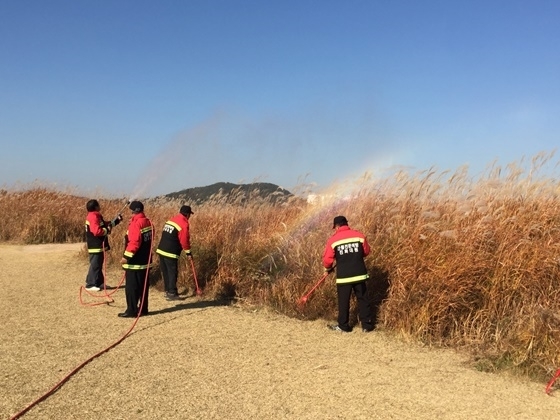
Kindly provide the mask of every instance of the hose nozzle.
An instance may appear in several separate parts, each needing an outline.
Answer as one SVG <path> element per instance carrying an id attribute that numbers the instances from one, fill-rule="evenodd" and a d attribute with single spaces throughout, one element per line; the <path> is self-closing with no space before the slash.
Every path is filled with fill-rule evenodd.
<path id="1" fill-rule="evenodd" d="M 122 213 L 131 202 L 131 200 L 127 200 L 125 204 L 118 213 L 120 213 L 118 214 Z"/>

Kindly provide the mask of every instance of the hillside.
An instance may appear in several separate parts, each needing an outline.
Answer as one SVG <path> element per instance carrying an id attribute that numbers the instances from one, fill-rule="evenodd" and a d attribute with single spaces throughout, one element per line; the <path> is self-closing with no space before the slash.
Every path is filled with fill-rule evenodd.
<path id="1" fill-rule="evenodd" d="M 220 182 L 207 186 L 190 188 L 164 195 L 168 198 L 180 199 L 189 204 L 200 204 L 211 200 L 218 200 L 230 203 L 243 203 L 250 199 L 255 200 L 264 200 L 276 203 L 283 203 L 294 195 L 289 191 L 275 184 L 269 183 L 258 182 L 247 184 L 237 184 L 226 182 Z"/>

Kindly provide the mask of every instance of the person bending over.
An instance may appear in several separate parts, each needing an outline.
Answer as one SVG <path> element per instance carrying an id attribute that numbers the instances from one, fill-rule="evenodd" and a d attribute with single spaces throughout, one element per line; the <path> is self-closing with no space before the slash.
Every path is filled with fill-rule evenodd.
<path id="1" fill-rule="evenodd" d="M 336 216 L 333 221 L 333 228 L 335 232 L 328 240 L 325 247 L 322 260 L 325 270 L 329 271 L 333 269 L 333 265 L 336 261 L 336 279 L 338 303 L 338 325 L 329 325 L 329 328 L 336 331 L 351 332 L 352 328 L 349 324 L 350 299 L 353 291 L 357 299 L 359 308 L 359 316 L 363 332 L 369 332 L 373 330 L 372 313 L 370 303 L 367 297 L 366 281 L 369 277 L 364 259 L 370 253 L 370 247 L 364 234 L 356 230 L 351 229 L 345 216 Z"/>

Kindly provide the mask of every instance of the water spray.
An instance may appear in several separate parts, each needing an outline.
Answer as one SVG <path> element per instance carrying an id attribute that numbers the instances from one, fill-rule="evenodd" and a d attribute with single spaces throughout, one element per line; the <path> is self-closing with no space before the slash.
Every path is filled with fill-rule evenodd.
<path id="1" fill-rule="evenodd" d="M 120 213 L 118 214 L 122 213 L 131 202 L 131 200 L 127 200 L 124 206 L 120 209 L 118 213 Z"/>
<path id="2" fill-rule="evenodd" d="M 131 202 L 129 199 L 122 208 L 118 211 L 117 215 L 111 222 L 112 227 L 116 226 L 123 218 L 122 213 L 125 209 Z"/>

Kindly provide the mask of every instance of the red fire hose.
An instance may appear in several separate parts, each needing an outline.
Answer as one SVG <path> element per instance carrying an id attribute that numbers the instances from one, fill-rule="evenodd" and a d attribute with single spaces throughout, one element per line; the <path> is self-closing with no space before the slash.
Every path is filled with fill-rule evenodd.
<path id="1" fill-rule="evenodd" d="M 18 419 L 26 413 L 32 408 L 52 395 L 65 383 L 74 375 L 91 361 L 112 349 L 122 342 L 132 331 L 136 325 L 141 315 L 141 310 L 139 310 L 130 328 L 116 341 L 104 349 L 90 357 L 80 364 L 69 373 L 49 390 L 26 407 L 11 417 L 11 420 L 15 420 Z M 146 288 L 149 287 L 149 269 L 152 259 L 152 250 L 150 249 L 148 261 L 148 268 L 146 271 L 143 290 L 139 308 L 142 308 L 144 299 L 146 292 Z M 152 224 L 152 239 L 153 237 L 154 228 Z M 106 303 L 105 301 L 100 304 Z"/>
<path id="2" fill-rule="evenodd" d="M 303 296 L 298 300 L 298 304 L 299 306 L 303 306 L 307 301 L 309 297 L 318 286 L 323 282 L 332 271 L 332 269 L 327 270 L 325 273 L 317 283 L 312 287 L 310 291 Z"/>
<path id="3" fill-rule="evenodd" d="M 196 274 L 194 263 L 192 257 L 188 257 L 190 260 L 192 271 L 196 289 L 196 293 L 198 296 L 202 295 L 202 292 L 199 286 Z"/>
<path id="4" fill-rule="evenodd" d="M 111 297 L 120 287 L 123 283 L 125 279 L 125 275 L 124 272 L 122 277 L 116 288 L 109 292 L 107 291 L 106 280 L 104 283 L 102 293 L 103 291 L 103 295 L 95 294 L 89 291 L 82 285 L 79 290 L 79 300 L 81 305 L 86 306 L 96 306 L 113 303 L 114 299 Z M 106 299 L 102 301 L 90 302 L 85 302 L 83 298 L 83 293 L 84 291 L 90 296 L 94 298 L 103 298 Z M 104 279 L 108 278 L 107 277 L 106 272 L 106 259 L 105 242 L 103 242 L 102 247 L 104 256 L 102 270 Z"/>
<path id="5" fill-rule="evenodd" d="M 560 369 L 558 369 L 553 376 L 547 385 L 545 390 L 546 394 L 550 395 L 552 388 L 558 378 L 560 378 Z"/>

